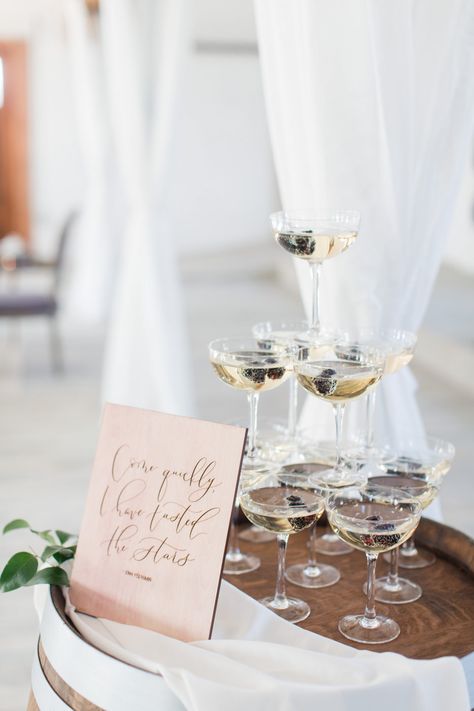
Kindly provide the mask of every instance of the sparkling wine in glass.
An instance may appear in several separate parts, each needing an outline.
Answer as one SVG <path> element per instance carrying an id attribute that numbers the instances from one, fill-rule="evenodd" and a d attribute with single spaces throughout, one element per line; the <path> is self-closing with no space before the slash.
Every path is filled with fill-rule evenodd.
<path id="1" fill-rule="evenodd" d="M 340 571 L 334 566 L 323 564 L 317 561 L 317 520 L 311 528 L 308 543 L 309 556 L 306 563 L 291 565 L 286 572 L 286 578 L 289 582 L 305 588 L 319 588 L 331 586 L 338 582 L 340 578 Z M 325 470 L 325 465 L 306 462 L 284 466 L 278 474 L 279 482 L 287 486 L 302 488 L 316 493 L 325 498 L 328 489 L 318 490 L 313 483 L 313 477 L 317 477 L 318 472 Z M 341 541 L 336 537 L 336 542 L 340 543 L 343 548 L 342 552 L 352 552 L 352 548 Z M 366 482 L 364 478 L 358 478 L 354 483 L 361 485 Z"/>
<path id="2" fill-rule="evenodd" d="M 399 577 L 398 572 L 400 548 L 396 547 L 390 553 L 390 570 L 388 575 L 375 579 L 375 600 L 391 604 L 405 604 L 415 601 L 421 597 L 422 589 L 420 585 L 405 578 Z M 422 510 L 431 504 L 438 494 L 438 487 L 431 484 L 426 479 L 393 472 L 395 473 L 370 477 L 368 481 L 370 485 L 389 487 L 399 490 L 413 498 L 418 500 Z M 366 585 L 364 590 L 366 593 Z"/>
<path id="3" fill-rule="evenodd" d="M 321 357 L 326 351 L 330 349 L 334 341 L 342 337 L 342 332 L 334 329 L 322 329 L 315 335 L 309 338 L 309 323 L 305 321 L 290 321 L 274 322 L 264 321 L 254 325 L 252 329 L 253 336 L 258 340 L 262 347 L 270 349 L 276 346 L 285 346 L 293 349 L 296 355 L 299 348 L 304 346 L 312 357 Z M 267 453 L 268 457 L 282 463 L 289 459 L 295 461 L 303 450 L 305 445 L 297 430 L 298 398 L 298 384 L 293 372 L 288 380 L 289 386 L 288 424 L 284 431 L 277 425 L 272 433 L 259 438 L 259 446 Z"/>
<path id="4" fill-rule="evenodd" d="M 246 452 L 241 469 L 241 482 L 248 486 L 253 485 L 263 476 L 274 470 L 275 465 L 259 457 L 256 442 L 257 420 L 257 411 L 260 392 L 267 391 L 279 386 L 288 378 L 293 361 L 291 350 L 285 347 L 262 348 L 256 339 L 223 338 L 212 341 L 209 345 L 209 356 L 214 371 L 223 382 L 233 388 L 246 392 L 249 404 L 250 420 Z M 224 573 L 229 574 L 241 574 L 256 569 L 261 562 L 254 556 L 245 556 L 239 549 L 234 521 L 237 516 L 239 503 L 237 496 L 236 508 L 231 526 L 229 546 L 224 565 Z M 273 539 L 267 533 L 254 531 L 251 539 L 260 542 Z"/>
<path id="5" fill-rule="evenodd" d="M 320 273 L 322 262 L 338 255 L 345 251 L 354 242 L 358 235 L 360 220 L 360 213 L 354 210 L 326 209 L 308 209 L 283 211 L 272 214 L 270 218 L 275 239 L 282 248 L 291 255 L 308 263 L 311 270 L 313 286 L 312 313 L 310 331 L 317 334 L 320 330 L 319 301 L 319 287 Z"/>
<path id="6" fill-rule="evenodd" d="M 375 571 L 377 558 L 379 554 L 399 546 L 412 535 L 419 521 L 421 513 L 421 505 L 417 499 L 409 496 L 398 490 L 368 484 L 361 488 L 348 488 L 330 495 L 326 502 L 326 509 L 329 522 L 335 533 L 355 549 L 365 552 L 368 564 L 367 601 L 364 613 L 344 616 L 339 622 L 339 631 L 350 640 L 364 644 L 379 644 L 391 641 L 399 636 L 400 628 L 395 621 L 382 615 L 377 615 L 375 608 Z"/>
<path id="7" fill-rule="evenodd" d="M 384 470 L 389 474 L 403 475 L 422 479 L 437 489 L 450 469 L 455 455 L 455 447 L 451 443 L 435 437 L 427 436 L 419 438 L 407 438 L 399 444 L 398 450 L 394 455 L 393 459 L 383 465 Z M 400 550 L 399 564 L 400 568 L 414 569 L 427 567 L 436 561 L 436 556 L 428 550 L 419 551 L 416 547 L 413 537 Z"/>
<path id="8" fill-rule="evenodd" d="M 378 349 L 383 354 L 384 366 L 384 377 L 394 374 L 409 364 L 413 357 L 417 339 L 414 333 L 398 329 L 384 329 L 378 330 L 362 329 L 356 333 L 350 333 L 344 338 L 349 342 L 345 348 L 343 339 L 339 346 L 341 353 L 346 352 L 348 358 L 357 357 L 357 344 L 364 348 L 370 347 Z M 376 389 L 371 389 L 366 396 L 366 427 L 365 440 L 361 446 L 349 451 L 346 455 L 353 460 L 357 460 L 366 467 L 368 476 L 379 473 L 379 464 L 390 460 L 394 456 L 389 447 L 380 448 L 375 446 L 375 432 L 374 425 L 376 398 Z"/>
<path id="9" fill-rule="evenodd" d="M 324 471 L 315 472 L 310 475 L 309 481 L 310 485 L 314 491 L 322 496 L 326 501 L 329 495 L 349 487 L 361 487 L 365 484 L 367 480 L 366 476 L 362 474 L 358 468 L 355 467 L 350 470 L 350 474 L 347 472 L 345 477 L 336 481 L 329 479 Z M 333 532 L 331 531 L 324 534 L 315 540 L 313 544 L 316 552 L 331 556 L 345 555 L 353 552 L 353 548 L 345 542 Z"/>
<path id="10" fill-rule="evenodd" d="M 285 564 L 286 550 L 289 536 L 299 533 L 312 526 L 320 517 L 324 510 L 324 503 L 323 498 L 303 488 L 282 485 L 277 481 L 263 482 L 261 486 L 242 492 L 241 499 L 241 507 L 244 513 L 252 523 L 276 534 L 278 543 L 278 568 L 275 595 L 263 598 L 260 602 L 280 616 L 289 621 L 296 623 L 306 619 L 310 613 L 310 606 L 301 599 L 286 596 L 285 575 Z"/>
<path id="11" fill-rule="evenodd" d="M 341 352 L 337 343 L 321 358 L 307 359 L 304 347 L 299 349 L 299 358 L 294 367 L 298 381 L 303 388 L 312 395 L 333 404 L 336 429 L 336 462 L 334 468 L 328 470 L 324 475 L 330 484 L 347 483 L 353 475 L 353 471 L 345 462 L 342 451 L 342 430 L 343 416 L 346 403 L 365 394 L 368 390 L 377 384 L 383 373 L 383 359 L 381 353 L 376 349 L 369 347 L 362 347 L 357 344 L 357 359 L 347 359 L 345 351 Z"/>
<path id="12" fill-rule="evenodd" d="M 243 464 L 243 470 L 246 476 L 268 473 L 276 467 L 259 458 L 256 443 L 257 419 L 257 411 L 260 393 L 274 389 L 284 383 L 290 375 L 293 364 L 292 350 L 284 346 L 263 347 L 257 339 L 243 339 L 225 338 L 212 341 L 209 346 L 210 361 L 217 376 L 226 384 L 236 389 L 246 392 L 250 410 L 250 419 L 247 449 Z"/>

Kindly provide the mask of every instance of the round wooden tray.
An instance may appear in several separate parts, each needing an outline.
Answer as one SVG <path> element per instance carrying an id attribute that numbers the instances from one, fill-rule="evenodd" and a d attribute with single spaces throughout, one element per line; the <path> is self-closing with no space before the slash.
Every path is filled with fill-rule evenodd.
<path id="1" fill-rule="evenodd" d="M 287 583 L 287 593 L 308 601 L 311 607 L 311 615 L 300 625 L 306 629 L 359 648 L 398 652 L 412 658 L 427 659 L 450 655 L 461 657 L 473 651 L 474 647 L 474 541 L 459 531 L 422 517 L 416 535 L 416 543 L 433 551 L 439 558 L 431 567 L 417 570 L 400 570 L 401 575 L 421 585 L 424 593 L 418 601 L 402 605 L 375 604 L 378 611 L 395 619 L 400 624 L 401 634 L 395 641 L 381 645 L 362 645 L 350 642 L 339 633 L 337 626 L 338 619 L 348 613 L 363 613 L 365 602 L 362 586 L 366 579 L 366 558 L 358 551 L 342 556 L 320 556 L 320 561 L 339 567 L 342 579 L 334 586 L 313 590 Z M 251 574 L 224 576 L 234 585 L 253 597 L 258 599 L 273 593 L 275 584 L 277 548 L 276 543 L 254 544 L 241 541 L 242 550 L 258 555 L 262 560 L 261 568 Z M 290 537 L 287 556 L 287 565 L 305 562 L 307 554 L 307 533 Z M 385 574 L 389 565 L 380 556 L 377 566 L 377 576 Z M 326 530 L 321 526 L 321 534 Z"/>

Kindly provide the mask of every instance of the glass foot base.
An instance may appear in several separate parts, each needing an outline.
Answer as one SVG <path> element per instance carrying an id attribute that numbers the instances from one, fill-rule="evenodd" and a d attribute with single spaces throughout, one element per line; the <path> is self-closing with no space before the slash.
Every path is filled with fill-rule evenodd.
<path id="1" fill-rule="evenodd" d="M 414 554 L 407 555 L 402 547 L 400 550 L 399 563 L 399 567 L 407 569 L 418 569 L 428 567 L 436 562 L 436 556 L 432 553 L 425 550 L 421 551 L 415 550 Z M 390 560 L 390 557 L 386 558 L 385 555 L 390 555 L 385 553 L 384 558 L 386 560 Z"/>
<path id="2" fill-rule="evenodd" d="M 251 554 L 244 554 L 239 551 L 233 553 L 229 553 L 225 556 L 223 572 L 229 575 L 238 575 L 252 572 L 260 567 L 261 562 L 259 558 Z"/>
<path id="3" fill-rule="evenodd" d="M 296 585 L 307 588 L 321 588 L 330 586 L 336 584 L 339 580 L 341 576 L 339 570 L 331 565 L 318 564 L 314 566 L 303 564 L 291 565 L 287 570 L 285 576 L 288 581 Z"/>
<path id="4" fill-rule="evenodd" d="M 372 620 L 367 620 L 364 615 L 349 615 L 344 617 L 339 621 L 338 628 L 342 635 L 351 640 L 363 644 L 379 644 L 386 643 L 395 639 L 399 636 L 400 632 L 399 625 L 393 620 L 384 616 L 378 615 Z"/>
<path id="5" fill-rule="evenodd" d="M 276 535 L 262 528 L 253 525 L 241 531 L 238 535 L 238 538 L 252 543 L 265 543 L 273 541 L 276 539 Z"/>
<path id="6" fill-rule="evenodd" d="M 366 483 L 367 478 L 358 468 L 347 466 L 342 469 L 328 469 L 315 473 L 310 479 L 311 484 L 314 485 L 315 490 L 319 490 L 322 495 L 350 486 L 360 486 Z"/>
<path id="7" fill-rule="evenodd" d="M 387 447 L 375 447 L 369 448 L 362 446 L 351 448 L 344 452 L 344 457 L 353 462 L 356 462 L 360 465 L 369 465 L 372 467 L 376 467 L 379 465 L 388 463 L 394 460 L 395 456 L 393 452 Z M 383 473 L 386 473 L 385 469 Z"/>
<path id="8" fill-rule="evenodd" d="M 334 534 L 327 533 L 322 536 L 318 537 L 315 544 L 315 548 L 317 552 L 326 555 L 334 555 L 332 556 L 343 555 L 353 553 L 354 549 L 340 539 Z"/>
<path id="9" fill-rule="evenodd" d="M 421 597 L 422 593 L 422 589 L 419 585 L 404 578 L 398 578 L 397 585 L 392 585 L 388 576 L 384 576 L 375 580 L 375 599 L 381 602 L 391 604 L 406 604 L 415 601 Z M 363 586 L 364 593 L 367 594 L 367 582 Z"/>
<path id="10" fill-rule="evenodd" d="M 370 479 L 374 477 L 385 476 L 387 475 L 387 471 L 382 462 L 371 460 L 361 464 L 360 473 L 368 479 Z"/>
<path id="11" fill-rule="evenodd" d="M 240 477 L 240 482 L 243 489 L 256 487 L 255 486 L 269 475 L 278 471 L 278 464 L 261 459 L 248 459 L 246 456 L 243 461 Z"/>
<path id="12" fill-rule="evenodd" d="M 276 604 L 273 597 L 265 597 L 259 601 L 266 607 L 284 619 L 290 622 L 295 623 L 301 622 L 309 616 L 311 609 L 307 603 L 296 598 L 290 597 L 286 598 L 286 606 L 280 606 Z"/>
<path id="13" fill-rule="evenodd" d="M 275 463 L 298 462 L 304 460 L 304 448 L 301 443 L 299 438 L 295 436 L 291 436 L 284 432 L 272 436 L 268 436 L 260 441 L 259 445 L 263 456 L 270 461 Z"/>

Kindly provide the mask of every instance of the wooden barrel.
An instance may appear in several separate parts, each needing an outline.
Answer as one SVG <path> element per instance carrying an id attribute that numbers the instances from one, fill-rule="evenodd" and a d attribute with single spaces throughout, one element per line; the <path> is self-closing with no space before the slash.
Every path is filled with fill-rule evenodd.
<path id="1" fill-rule="evenodd" d="M 28 704 L 28 711 L 61 711 L 68 708 L 77 711 L 98 711 L 102 710 L 179 711 L 185 709 L 159 675 L 154 675 L 115 659 L 87 643 L 74 628 L 65 614 L 64 601 L 60 589 L 51 587 L 41 625 L 41 634 L 32 673 L 32 691 Z M 384 605 L 377 602 L 377 609 L 397 620 L 401 628 L 399 639 L 380 647 L 378 651 L 395 651 L 412 658 L 427 659 L 448 655 L 464 656 L 474 649 L 474 541 L 458 531 L 428 519 L 422 519 L 417 532 L 417 542 L 437 553 L 438 559 L 433 566 L 420 570 L 403 571 L 403 575 L 420 584 L 424 591 L 419 601 L 405 605 Z M 334 586 L 317 590 L 304 589 L 288 584 L 288 592 L 308 601 L 312 609 L 311 615 L 301 625 L 307 629 L 358 648 L 364 647 L 342 637 L 337 629 L 337 620 L 345 614 L 362 611 L 364 606 L 362 586 L 366 576 L 365 555 L 355 552 L 349 555 L 333 557 L 321 556 L 321 561 L 336 565 L 342 572 L 341 580 Z M 228 576 L 229 581 L 253 597 L 258 598 L 271 594 L 275 585 L 277 547 L 275 543 L 253 545 L 245 542 L 242 547 L 262 558 L 262 568 L 250 574 L 241 576 Z M 292 537 L 288 552 L 288 564 L 305 562 L 307 552 L 307 533 Z M 379 573 L 388 566 L 380 561 Z"/>
<path id="2" fill-rule="evenodd" d="M 55 711 L 61 709 L 76 709 L 82 711 L 105 711 L 68 685 L 56 671 L 45 654 L 40 638 L 38 642 L 37 653 L 33 674 L 34 691 L 31 691 L 28 703 L 27 711 Z M 41 705 L 37 702 L 37 696 Z"/>
<path id="3" fill-rule="evenodd" d="M 66 616 L 64 607 L 65 603 L 60 588 L 51 588 L 47 598 L 40 629 L 41 634 L 33 664 L 31 693 L 28 703 L 28 711 L 63 711 L 70 708 L 76 711 L 129 711 L 136 709 L 142 711 L 154 711 L 161 709 L 168 711 L 184 711 L 184 707 L 160 675 L 151 673 L 119 660 L 94 647 L 83 639 Z"/>
<path id="4" fill-rule="evenodd" d="M 401 629 L 400 636 L 392 642 L 380 645 L 377 651 L 398 652 L 415 659 L 429 659 L 449 655 L 463 657 L 474 650 L 474 541 L 458 530 L 422 517 L 416 533 L 416 543 L 431 550 L 437 555 L 437 561 L 429 568 L 413 570 L 400 569 L 400 575 L 416 582 L 423 588 L 423 596 L 417 601 L 409 604 L 395 605 L 376 603 L 377 610 L 397 621 Z M 342 579 L 332 587 L 311 590 L 287 583 L 288 594 L 305 600 L 310 604 L 311 614 L 300 626 L 359 649 L 375 649 L 370 645 L 361 645 L 346 639 L 337 629 L 338 620 L 345 614 L 363 613 L 365 602 L 362 586 L 366 579 L 367 569 L 365 555 L 355 550 L 352 554 L 340 556 L 319 556 L 320 561 L 339 567 Z M 273 594 L 275 584 L 277 548 L 276 543 L 252 544 L 242 541 L 242 550 L 260 556 L 262 563 L 261 568 L 252 573 L 239 576 L 226 576 L 229 581 L 246 593 L 257 599 Z M 286 565 L 305 562 L 307 555 L 307 533 L 290 536 Z M 377 566 L 377 575 L 387 574 L 388 566 L 380 556 Z M 328 530 L 321 526 L 321 534 Z"/>

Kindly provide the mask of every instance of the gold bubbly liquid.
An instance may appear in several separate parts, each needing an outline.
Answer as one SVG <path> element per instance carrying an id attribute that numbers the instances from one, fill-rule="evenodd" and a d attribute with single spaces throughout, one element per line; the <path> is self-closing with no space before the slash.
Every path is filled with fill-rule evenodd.
<path id="1" fill-rule="evenodd" d="M 389 474 L 396 475 L 408 474 L 413 475 L 417 478 L 432 484 L 439 485 L 451 467 L 452 463 L 452 459 L 433 454 L 431 457 L 427 458 L 406 455 L 398 457 L 395 461 L 387 463 L 384 467 Z"/>
<path id="2" fill-rule="evenodd" d="M 322 498 L 303 488 L 284 487 L 265 487 L 248 491 L 241 495 L 240 504 L 243 511 L 247 518 L 254 524 L 262 527 L 269 531 L 279 534 L 294 534 L 309 527 L 320 518 L 324 510 L 324 502 Z"/>
<path id="3" fill-rule="evenodd" d="M 377 383 L 381 376 L 381 372 L 371 365 L 362 365 L 348 361 L 319 361 L 316 369 L 310 364 L 297 365 L 297 378 L 302 387 L 315 396 L 334 402 L 343 401 L 358 397 L 366 392 L 368 388 Z"/>
<path id="4" fill-rule="evenodd" d="M 369 349 L 377 349 L 383 354 L 384 366 L 384 374 L 389 375 L 397 372 L 411 361 L 414 355 L 413 348 L 404 347 L 384 340 L 378 341 L 369 341 L 360 345 L 353 345 L 337 344 L 336 355 L 343 360 L 355 362 L 364 362 L 365 354 Z"/>
<path id="5" fill-rule="evenodd" d="M 401 369 L 409 364 L 413 357 L 413 350 L 405 348 L 388 354 L 385 361 L 384 374 L 389 375 L 397 372 Z"/>
<path id="6" fill-rule="evenodd" d="M 225 383 L 236 389 L 250 391 L 265 391 L 273 389 L 285 381 L 289 375 L 291 365 L 289 359 L 283 359 L 277 355 L 268 354 L 262 355 L 262 351 L 246 352 L 224 353 L 211 358 L 211 363 L 218 377 Z"/>
<path id="7" fill-rule="evenodd" d="M 286 251 L 298 258 L 311 262 L 321 262 L 325 260 L 336 256 L 343 252 L 353 243 L 357 236 L 357 231 L 338 231 L 327 230 L 323 232 L 318 232 L 310 230 L 299 231 L 301 232 L 280 231 L 275 233 L 275 238 L 279 245 Z"/>
<path id="8" fill-rule="evenodd" d="M 418 522 L 418 516 L 410 515 L 409 511 L 400 509 L 389 503 L 372 502 L 362 503 L 347 502 L 327 512 L 328 517 L 331 527 L 340 538 L 357 549 L 366 552 L 381 553 L 392 549 L 400 545 L 411 536 Z"/>
<path id="9" fill-rule="evenodd" d="M 370 477 L 369 482 L 372 485 L 377 485 L 389 488 L 399 489 L 410 496 L 417 499 L 423 509 L 427 508 L 437 496 L 437 488 L 431 485 L 425 480 L 421 478 L 411 478 L 407 476 L 394 474 L 392 475 Z"/>

